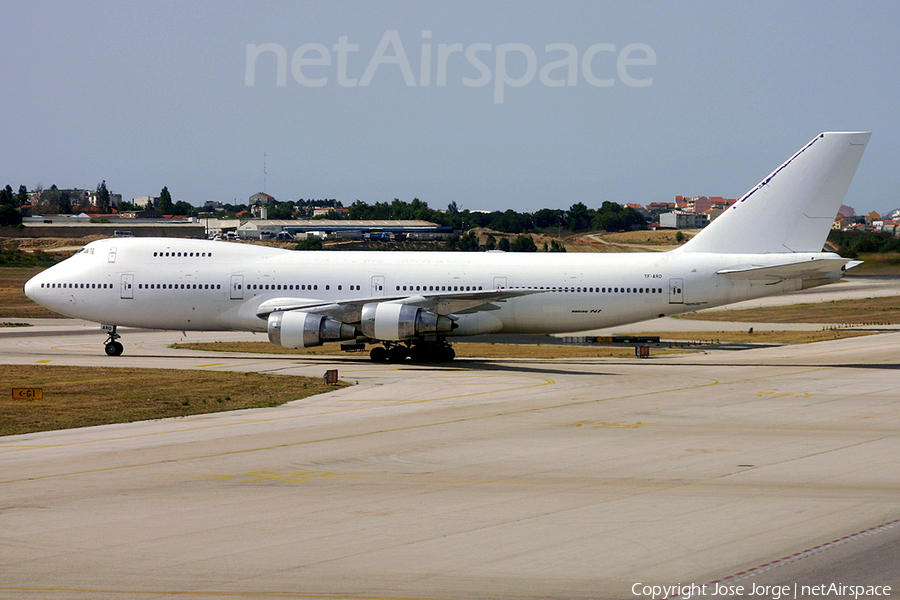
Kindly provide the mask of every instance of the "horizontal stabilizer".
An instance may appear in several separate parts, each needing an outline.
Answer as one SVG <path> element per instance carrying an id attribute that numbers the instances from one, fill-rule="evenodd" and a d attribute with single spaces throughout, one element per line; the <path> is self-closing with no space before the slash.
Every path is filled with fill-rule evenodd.
<path id="1" fill-rule="evenodd" d="M 748 281 L 779 282 L 787 279 L 821 277 L 838 271 L 848 263 L 851 259 L 841 258 L 825 258 L 778 265 L 740 267 L 721 270 L 716 274 L 731 279 Z"/>

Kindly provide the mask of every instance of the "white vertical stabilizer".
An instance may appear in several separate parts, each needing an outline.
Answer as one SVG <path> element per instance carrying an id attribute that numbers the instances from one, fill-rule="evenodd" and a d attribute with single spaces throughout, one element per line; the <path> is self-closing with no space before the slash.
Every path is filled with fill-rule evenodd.
<path id="1" fill-rule="evenodd" d="M 870 136 L 871 132 L 828 132 L 820 134 L 752 189 L 679 250 L 686 252 L 707 252 L 753 254 L 788 252 L 821 252 L 827 236 L 856 170 Z"/>

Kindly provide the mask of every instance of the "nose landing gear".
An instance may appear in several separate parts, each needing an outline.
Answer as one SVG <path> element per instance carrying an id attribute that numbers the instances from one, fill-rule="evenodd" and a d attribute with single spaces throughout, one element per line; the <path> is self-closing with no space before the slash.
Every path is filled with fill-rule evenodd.
<path id="1" fill-rule="evenodd" d="M 103 329 L 108 332 L 108 337 L 104 343 L 105 347 L 105 351 L 108 356 L 120 356 L 123 352 L 124 348 L 122 344 L 117 341 L 121 336 L 116 332 L 117 326 L 103 325 Z"/>

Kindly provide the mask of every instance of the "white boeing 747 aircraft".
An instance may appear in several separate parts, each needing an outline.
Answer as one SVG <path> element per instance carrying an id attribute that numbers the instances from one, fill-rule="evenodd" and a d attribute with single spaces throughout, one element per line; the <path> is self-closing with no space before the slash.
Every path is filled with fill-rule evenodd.
<path id="1" fill-rule="evenodd" d="M 74 256 L 32 278 L 24 287 L 28 298 L 60 314 L 101 323 L 108 334 L 104 348 L 111 357 L 122 353 L 117 326 L 178 330 L 232 330 L 267 332 L 271 343 L 292 348 L 316 346 L 328 341 L 346 341 L 358 348 L 367 343 L 376 344 L 370 354 L 373 361 L 449 361 L 455 356 L 447 338 L 492 333 L 564 333 L 609 327 L 818 286 L 840 280 L 849 260 L 821 250 L 869 139 L 869 132 L 820 133 L 686 244 L 669 252 L 612 254 L 385 252 L 294 251 L 211 241 L 156 238 L 105 239 L 88 244 Z"/>

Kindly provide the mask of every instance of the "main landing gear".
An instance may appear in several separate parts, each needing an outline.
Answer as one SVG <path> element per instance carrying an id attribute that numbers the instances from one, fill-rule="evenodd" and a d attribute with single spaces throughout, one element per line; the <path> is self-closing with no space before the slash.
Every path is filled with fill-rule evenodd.
<path id="1" fill-rule="evenodd" d="M 121 336 L 116 331 L 118 326 L 112 325 L 113 326 L 104 325 L 103 328 L 109 334 L 105 342 L 105 351 L 108 356 L 120 356 L 123 352 L 124 348 L 122 344 L 117 341 Z"/>
<path id="2" fill-rule="evenodd" d="M 389 342 L 384 342 L 382 346 L 377 346 L 370 351 L 370 358 L 373 362 L 384 363 L 400 363 L 408 359 L 416 363 L 428 363 L 451 362 L 455 357 L 455 352 L 450 344 L 445 341 L 422 341 L 405 343 Z"/>

